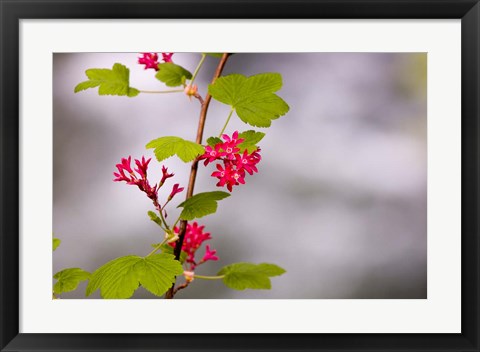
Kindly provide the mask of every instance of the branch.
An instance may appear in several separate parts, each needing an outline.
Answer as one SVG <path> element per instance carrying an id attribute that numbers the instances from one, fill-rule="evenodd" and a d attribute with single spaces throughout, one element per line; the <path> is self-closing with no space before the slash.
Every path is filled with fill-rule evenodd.
<path id="1" fill-rule="evenodd" d="M 208 109 L 211 100 L 211 96 L 208 92 L 202 104 L 201 109 L 197 131 L 196 143 L 202 144 L 203 133 Z M 186 230 L 187 222 L 185 219 L 180 222 L 179 235 L 179 239 L 177 240 L 174 252 L 176 259 L 179 260 Z M 192 163 L 186 198 L 189 199 L 193 194 L 198 166 L 198 158 Z M 229 55 L 228 53 L 224 53 L 217 67 L 211 83 L 213 84 L 217 78 L 221 75 Z M 172 299 L 175 293 L 174 288 L 175 285 L 173 285 L 167 292 L 165 296 L 166 299 Z"/>

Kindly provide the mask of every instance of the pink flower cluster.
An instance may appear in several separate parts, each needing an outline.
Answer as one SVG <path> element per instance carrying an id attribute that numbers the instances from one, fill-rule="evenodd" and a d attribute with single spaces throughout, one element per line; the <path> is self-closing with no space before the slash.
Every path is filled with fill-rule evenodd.
<path id="1" fill-rule="evenodd" d="M 219 179 L 217 186 L 222 187 L 226 186 L 230 193 L 235 185 L 245 184 L 245 180 L 246 172 L 251 175 L 258 172 L 256 165 L 260 162 L 261 158 L 260 153 L 260 148 L 250 153 L 246 150 L 241 154 L 238 145 L 242 143 L 244 139 L 238 138 L 238 131 L 235 131 L 231 137 L 225 134 L 221 136 L 225 142 L 217 143 L 214 147 L 206 146 L 204 155 L 200 156 L 200 160 L 205 160 L 204 163 L 205 166 L 214 161 L 223 161 L 223 167 L 219 162 L 216 165 L 217 170 L 210 175 Z"/>
<path id="2" fill-rule="evenodd" d="M 158 211 L 163 210 L 158 200 L 158 192 L 168 178 L 174 177 L 174 173 L 168 173 L 168 169 L 164 166 L 162 166 L 162 177 L 159 183 L 152 186 L 148 180 L 147 175 L 147 171 L 151 158 L 146 160 L 143 156 L 141 160 L 135 159 L 136 168 L 132 169 L 131 164 L 131 155 L 127 158 L 122 158 L 121 163 L 116 165 L 118 172 L 114 172 L 115 179 L 112 181 L 119 182 L 124 181 L 130 185 L 136 185 L 141 191 L 146 193 L 147 197 L 151 199 Z M 179 184 L 174 184 L 171 192 L 167 200 L 167 203 L 177 194 L 183 191 L 184 187 L 179 187 Z"/>
<path id="3" fill-rule="evenodd" d="M 159 65 L 158 58 L 158 54 L 156 53 L 142 53 L 141 52 L 142 56 L 138 58 L 138 63 L 141 64 L 145 65 L 145 69 L 153 69 L 157 71 L 159 70 L 158 65 Z M 165 53 L 161 52 L 163 62 L 167 63 L 168 62 L 172 62 L 172 57 L 174 53 Z"/>
<path id="4" fill-rule="evenodd" d="M 219 259 L 216 255 L 216 250 L 210 249 L 210 245 L 206 245 L 205 253 L 201 260 L 198 262 L 195 261 L 195 255 L 196 251 L 200 248 L 204 241 L 212 239 L 209 232 L 203 232 L 204 226 L 199 226 L 196 221 L 192 223 L 188 223 L 185 234 L 184 241 L 182 245 L 182 251 L 186 252 L 187 254 L 186 262 L 190 264 L 190 270 L 194 270 L 196 266 L 210 260 L 215 261 Z M 176 226 L 173 231 L 178 234 L 180 229 Z M 175 247 L 175 243 L 170 243 L 171 247 Z"/>

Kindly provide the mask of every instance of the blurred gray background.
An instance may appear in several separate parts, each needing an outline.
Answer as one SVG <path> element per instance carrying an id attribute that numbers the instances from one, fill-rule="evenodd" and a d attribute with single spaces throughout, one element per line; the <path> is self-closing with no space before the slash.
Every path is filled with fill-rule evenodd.
<path id="1" fill-rule="evenodd" d="M 260 144 L 263 159 L 259 165 L 259 173 L 246 178 L 246 185 L 235 188 L 231 197 L 220 202 L 218 213 L 199 220 L 212 235 L 210 246 L 218 250 L 219 261 L 206 263 L 198 268 L 197 274 L 214 275 L 224 265 L 241 261 L 277 263 L 288 271 L 285 275 L 272 279 L 272 291 L 232 291 L 217 281 L 196 280 L 186 289 L 179 292 L 175 298 L 427 298 L 427 292 L 427 116 L 426 89 L 427 55 L 422 53 L 284 53 L 280 54 L 235 54 L 229 60 L 223 74 L 236 73 L 250 75 L 265 72 L 280 72 L 283 77 L 283 87 L 278 93 L 292 108 L 287 115 L 275 121 Z M 131 86 L 140 89 L 166 89 L 154 76 L 155 72 L 137 64 L 138 53 L 61 53 L 53 55 L 53 130 L 54 134 L 53 167 L 53 232 L 63 242 L 53 255 L 53 273 L 70 266 L 92 271 L 113 258 L 129 254 L 146 255 L 150 250 L 150 244 L 161 241 L 162 234 L 145 214 L 153 208 L 149 199 L 135 187 L 112 181 L 116 163 L 123 157 L 153 157 L 152 151 L 144 148 L 148 141 L 168 134 L 195 140 L 200 104 L 195 100 L 189 101 L 184 94 L 142 94 L 135 98 L 99 96 L 96 89 L 73 94 L 74 85 L 86 79 L 84 72 L 89 68 L 111 68 L 116 61 L 131 69 Z M 229 111 L 226 105 L 212 101 L 206 123 L 205 138 L 219 133 Z M 174 182 L 187 186 L 190 165 L 171 157 L 163 163 L 177 176 L 162 189 L 165 198 Z M 208 57 L 196 81 L 203 96 L 217 64 L 218 58 Z M 216 190 L 214 178 L 210 177 L 213 167 L 201 165 L 195 192 Z M 175 53 L 173 61 L 193 71 L 200 58 L 199 54 Z M 152 159 L 149 171 L 152 184 L 161 177 L 160 164 Z M 251 129 L 236 117 L 227 128 L 227 133 Z M 63 294 L 61 298 L 84 298 L 85 282 L 77 291 Z M 141 288 L 133 298 L 156 298 Z M 169 218 L 175 219 L 178 212 L 172 205 L 169 209 Z M 183 192 L 173 203 L 177 204 L 185 197 Z"/>

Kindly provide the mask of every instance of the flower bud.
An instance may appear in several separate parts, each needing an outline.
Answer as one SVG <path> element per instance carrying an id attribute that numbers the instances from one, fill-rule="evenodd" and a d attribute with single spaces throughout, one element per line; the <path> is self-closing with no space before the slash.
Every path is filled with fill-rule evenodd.
<path id="1" fill-rule="evenodd" d="M 196 95 L 198 91 L 198 89 L 197 85 L 190 85 L 190 84 L 186 86 L 184 90 L 185 94 L 190 97 Z"/>
<path id="2" fill-rule="evenodd" d="M 184 273 L 183 274 L 187 282 L 192 282 L 194 279 L 194 272 L 192 271 L 184 271 Z"/>

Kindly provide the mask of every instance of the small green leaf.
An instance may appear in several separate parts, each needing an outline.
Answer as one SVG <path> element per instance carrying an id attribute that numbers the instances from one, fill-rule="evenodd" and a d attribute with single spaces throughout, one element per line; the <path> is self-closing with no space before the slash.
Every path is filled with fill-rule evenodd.
<path id="1" fill-rule="evenodd" d="M 235 263 L 224 267 L 219 271 L 217 275 L 224 275 L 223 281 L 226 286 L 235 290 L 254 289 L 270 289 L 271 287 L 270 277 L 281 275 L 286 271 L 277 265 L 266 263 L 257 264 L 249 263 Z"/>
<path id="2" fill-rule="evenodd" d="M 170 63 L 165 63 L 159 64 L 159 70 L 155 76 L 156 78 L 170 87 L 175 87 L 180 86 L 185 83 L 186 80 L 192 78 L 192 74 L 181 66 L 177 65 L 173 63 L 169 62 Z"/>
<path id="3" fill-rule="evenodd" d="M 207 144 L 212 147 L 214 147 L 216 144 L 223 143 L 223 142 L 220 138 L 216 137 L 209 137 L 207 140 Z"/>
<path id="4" fill-rule="evenodd" d="M 276 119 L 288 112 L 289 106 L 278 96 L 274 92 L 278 91 L 282 86 L 282 79 L 280 74 L 276 73 L 263 73 L 248 77 L 238 74 L 233 74 L 221 77 L 216 80 L 214 84 L 209 85 L 209 92 L 213 98 L 225 104 L 232 106 L 241 120 L 253 126 L 264 127 L 269 127 L 271 124 L 271 120 Z"/>
<path id="5" fill-rule="evenodd" d="M 61 240 L 57 238 L 53 238 L 52 240 L 53 250 L 54 251 L 58 248 L 61 243 Z"/>
<path id="6" fill-rule="evenodd" d="M 113 95 L 133 97 L 139 95 L 139 90 L 136 89 L 129 86 L 129 69 L 125 66 L 116 62 L 111 69 L 90 69 L 86 70 L 86 74 L 89 80 L 80 83 L 75 87 L 74 92 L 78 92 L 90 88 L 100 87 L 98 91 L 99 95 Z"/>
<path id="7" fill-rule="evenodd" d="M 152 211 L 148 211 L 148 215 L 151 220 L 161 227 L 162 227 L 162 222 L 158 215 L 154 212 Z"/>
<path id="8" fill-rule="evenodd" d="M 72 291 L 76 289 L 81 281 L 87 280 L 91 274 L 79 268 L 69 268 L 56 273 L 53 278 L 59 280 L 55 284 L 53 290 L 55 294 L 59 294 Z"/>
<path id="9" fill-rule="evenodd" d="M 170 157 L 176 154 L 183 162 L 189 162 L 193 160 L 198 156 L 206 152 L 203 146 L 194 142 L 188 141 L 183 139 L 179 137 L 171 136 L 166 136 L 150 141 L 146 146 L 147 149 L 153 148 L 155 154 L 158 161 L 161 161 Z"/>
<path id="10" fill-rule="evenodd" d="M 230 194 L 225 192 L 219 191 L 209 192 L 199 193 L 195 195 L 181 203 L 178 207 L 184 207 L 179 217 L 184 220 L 191 220 L 205 216 L 216 212 L 217 208 L 217 201 L 225 198 L 230 196 Z"/>
<path id="11" fill-rule="evenodd" d="M 246 149 L 249 154 L 257 150 L 257 143 L 258 143 L 262 140 L 265 135 L 265 133 L 259 132 L 257 132 L 253 130 L 249 130 L 239 134 L 238 138 L 244 139 L 244 141 L 238 145 L 242 153 Z"/>
<path id="12" fill-rule="evenodd" d="M 167 244 L 163 244 L 160 250 L 165 254 L 169 254 L 173 255 L 174 253 L 174 248 L 171 246 Z M 182 249 L 180 256 L 180 261 L 182 264 L 184 263 L 186 259 L 188 254 L 184 251 Z M 155 248 L 159 246 L 161 244 L 159 243 L 155 244 L 150 245 Z"/>
<path id="13" fill-rule="evenodd" d="M 107 263 L 95 271 L 92 275 L 86 290 L 87 297 L 100 288 L 102 298 L 110 299 L 123 299 L 130 298 L 136 289 L 141 285 L 146 289 L 155 295 L 160 296 L 166 292 L 175 281 L 175 276 L 183 273 L 183 268 L 179 261 L 175 260 L 173 255 L 167 254 L 155 254 L 144 258 L 133 255 L 117 258 Z"/>

